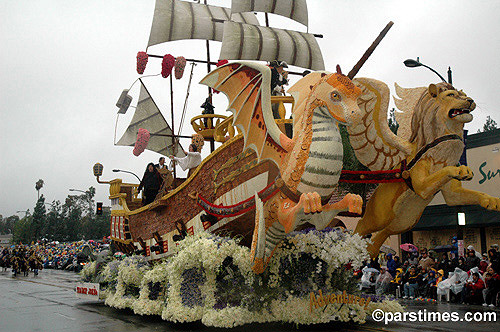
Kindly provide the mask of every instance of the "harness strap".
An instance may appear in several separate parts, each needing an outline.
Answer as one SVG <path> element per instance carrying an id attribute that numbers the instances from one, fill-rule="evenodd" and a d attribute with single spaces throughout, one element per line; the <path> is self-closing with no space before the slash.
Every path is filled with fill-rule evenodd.
<path id="1" fill-rule="evenodd" d="M 414 158 L 407 164 L 408 170 L 412 168 L 425 153 L 430 149 L 434 147 L 443 142 L 451 140 L 458 140 L 462 141 L 462 139 L 459 135 L 455 134 L 451 134 L 449 135 L 441 136 L 430 143 L 426 145 L 418 151 Z"/>
<path id="2" fill-rule="evenodd" d="M 451 134 L 449 135 L 441 136 L 430 143 L 426 145 L 418 151 L 414 158 L 408 163 L 407 163 L 406 159 L 402 160 L 401 165 L 401 173 L 402 177 L 409 188 L 414 191 L 411 179 L 410 172 L 411 169 L 426 152 L 432 148 L 443 142 L 451 140 L 458 140 L 462 141 L 462 139 L 459 135 L 455 134 Z"/>
<path id="3" fill-rule="evenodd" d="M 400 169 L 394 169 L 382 171 L 358 171 L 342 170 L 339 182 L 354 183 L 379 183 L 402 182 L 404 181 L 412 191 L 414 191 L 410 175 L 410 170 L 422 157 L 426 152 L 441 143 L 450 140 L 462 140 L 462 138 L 455 134 L 453 134 L 442 136 L 421 148 L 410 162 L 407 162 L 404 158 L 400 164 Z"/>

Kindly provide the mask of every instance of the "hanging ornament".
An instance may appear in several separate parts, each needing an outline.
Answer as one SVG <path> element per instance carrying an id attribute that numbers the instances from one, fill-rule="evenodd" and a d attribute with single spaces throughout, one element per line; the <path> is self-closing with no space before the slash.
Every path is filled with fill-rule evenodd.
<path id="1" fill-rule="evenodd" d="M 183 75 L 186 64 L 186 60 L 184 57 L 180 56 L 175 59 L 175 67 L 174 72 L 176 80 L 177 79 L 181 79 Z"/>
<path id="2" fill-rule="evenodd" d="M 142 75 L 144 73 L 148 60 L 148 54 L 145 52 L 138 52 L 137 55 L 137 72 Z"/>
<path id="3" fill-rule="evenodd" d="M 139 128 L 136 142 L 133 151 L 134 156 L 139 156 L 146 148 L 148 144 L 150 138 L 150 134 L 148 130 L 141 128 Z"/>
<path id="4" fill-rule="evenodd" d="M 170 54 L 168 54 L 164 56 L 162 62 L 162 69 L 161 74 L 163 78 L 167 78 L 170 75 L 175 64 L 175 58 Z"/>

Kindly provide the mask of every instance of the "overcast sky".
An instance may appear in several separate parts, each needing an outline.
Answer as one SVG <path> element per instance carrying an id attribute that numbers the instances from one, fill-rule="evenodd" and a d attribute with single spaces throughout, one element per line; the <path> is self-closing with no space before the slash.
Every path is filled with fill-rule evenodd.
<path id="1" fill-rule="evenodd" d="M 141 176 L 147 163 L 158 160 L 159 154 L 147 151 L 138 157 L 133 156 L 131 147 L 113 146 L 113 139 L 117 108 L 115 104 L 122 90 L 129 87 L 136 78 L 136 53 L 144 50 L 148 40 L 155 0 L 18 0 L 0 2 L 0 72 L 0 213 L 5 217 L 29 208 L 32 212 L 36 201 L 35 182 L 41 178 L 46 182 L 42 190 L 47 202 L 66 199 L 69 188 L 84 189 L 94 185 L 97 190 L 96 199 L 108 205 L 109 186 L 97 184 L 92 173 L 92 165 L 98 161 L 104 165 L 103 180 L 114 178 L 113 167 L 129 170 Z M 500 0 L 460 1 L 308 0 L 310 32 L 323 34 L 325 38 L 319 40 L 327 70 L 333 71 L 338 63 L 346 74 L 390 19 L 396 23 L 357 76 L 381 79 L 393 89 L 394 81 L 405 87 L 427 86 L 440 80 L 432 73 L 422 68 L 409 69 L 403 66 L 402 60 L 416 57 L 445 76 L 448 66 L 452 67 L 454 85 L 472 97 L 477 104 L 473 122 L 466 126 L 472 133 L 482 126 L 488 114 L 500 123 L 500 112 L 497 94 L 500 83 L 500 70 L 498 64 L 500 45 L 499 30 Z M 206 53 L 203 41 L 178 41 L 151 47 L 149 53 L 204 59 Z M 199 114 L 207 89 L 197 84 L 206 73 L 206 65 L 197 65 L 195 71 L 183 135 L 193 134 L 188 119 Z M 144 79 L 168 120 L 170 119 L 168 79 L 156 78 Z M 189 76 L 188 66 L 184 78 L 175 82 L 175 110 L 180 118 Z M 306 31 L 303 25 L 272 15 L 270 20 L 271 26 Z M 145 74 L 158 74 L 161 69 L 161 60 L 150 59 Z M 118 136 L 124 131 L 133 113 L 131 108 L 128 113 L 119 119 Z M 216 113 L 225 114 L 226 98 L 219 95 L 215 97 Z M 212 60 L 218 59 L 219 43 L 211 41 Z M 131 91 L 135 105 L 139 91 L 136 84 Z M 230 2 L 211 0 L 210 4 L 230 6 Z M 134 176 L 122 174 L 124 181 L 133 182 Z"/>

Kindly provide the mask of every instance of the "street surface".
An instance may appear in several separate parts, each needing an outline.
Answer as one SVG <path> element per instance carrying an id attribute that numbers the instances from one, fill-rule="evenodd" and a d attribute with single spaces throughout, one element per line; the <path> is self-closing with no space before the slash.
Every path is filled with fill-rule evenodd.
<path id="1" fill-rule="evenodd" d="M 32 272 L 29 277 L 12 277 L 10 271 L 5 272 L 0 272 L 0 332 L 59 331 L 89 332 L 94 331 L 104 332 L 108 331 L 125 332 L 143 331 L 229 331 L 225 329 L 207 328 L 200 323 L 180 324 L 175 324 L 164 321 L 159 317 L 143 317 L 135 314 L 129 310 L 119 310 L 107 307 L 101 302 L 90 302 L 86 300 L 77 298 L 74 293 L 74 285 L 78 280 L 78 275 L 74 273 L 56 270 L 44 270 L 35 278 Z M 491 310 L 478 306 L 457 305 L 444 303 L 438 304 L 425 304 L 412 301 L 401 302 L 407 306 L 407 311 L 427 310 L 433 312 L 458 312 L 462 317 L 467 312 L 496 312 L 497 322 L 419 322 L 391 323 L 386 325 L 382 322 L 375 322 L 370 318 L 367 323 L 363 325 L 334 323 L 317 326 L 301 326 L 297 329 L 294 325 L 264 324 L 252 324 L 233 329 L 233 331 L 381 331 L 469 331 L 488 332 L 500 330 L 500 309 Z"/>

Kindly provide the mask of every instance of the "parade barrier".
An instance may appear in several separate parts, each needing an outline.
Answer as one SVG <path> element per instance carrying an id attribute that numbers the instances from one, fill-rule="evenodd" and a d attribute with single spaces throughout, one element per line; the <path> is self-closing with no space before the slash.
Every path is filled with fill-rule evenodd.
<path id="1" fill-rule="evenodd" d="M 77 297 L 95 300 L 99 300 L 99 291 L 100 287 L 99 283 L 78 283 L 75 287 Z"/>

